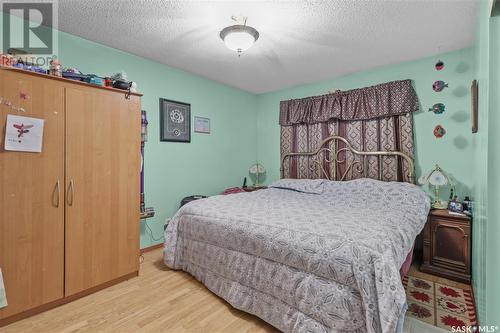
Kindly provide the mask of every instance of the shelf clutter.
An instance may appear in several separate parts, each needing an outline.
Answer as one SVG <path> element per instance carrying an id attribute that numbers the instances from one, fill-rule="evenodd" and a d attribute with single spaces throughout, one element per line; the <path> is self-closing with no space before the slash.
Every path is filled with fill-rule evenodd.
<path id="1" fill-rule="evenodd" d="M 107 76 L 102 76 L 94 74 L 83 74 L 78 68 L 72 67 L 63 68 L 61 62 L 55 57 L 51 60 L 49 68 L 44 68 L 35 64 L 30 62 L 30 59 L 34 59 L 34 57 L 26 54 L 0 54 L 0 66 L 6 67 L 10 67 L 22 70 L 64 78 L 102 87 L 113 88 L 128 91 L 128 93 L 137 93 L 137 83 L 129 80 L 126 73 L 124 71 Z"/>

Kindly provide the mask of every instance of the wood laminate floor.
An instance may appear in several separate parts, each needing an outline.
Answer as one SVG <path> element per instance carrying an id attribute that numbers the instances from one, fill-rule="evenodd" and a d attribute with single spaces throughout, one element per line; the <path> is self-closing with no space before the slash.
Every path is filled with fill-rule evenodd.
<path id="1" fill-rule="evenodd" d="M 195 333 L 220 332 L 234 333 L 239 332 L 279 332 L 273 327 L 256 317 L 237 310 L 211 292 L 187 273 L 169 270 L 162 262 L 162 249 L 144 253 L 144 260 L 141 265 L 139 277 L 134 278 L 70 303 L 1 328 L 1 333 L 28 332 L 36 333 L 103 332 L 125 333 L 130 332 L 173 332 L 177 333 L 191 332 Z"/>
<path id="2" fill-rule="evenodd" d="M 133 332 L 209 333 L 213 332 L 222 333 L 266 333 L 279 331 L 258 318 L 235 309 L 211 292 L 187 273 L 169 270 L 162 264 L 162 250 L 158 249 L 144 254 L 144 261 L 141 265 L 140 276 L 70 303 L 1 328 L 0 332 L 5 333 L 31 332 L 36 333 L 105 332 L 125 333 Z M 405 323 L 404 333 L 418 333 L 445 332 L 421 322 L 408 318 Z M 439 282 L 439 278 L 426 274 L 422 278 Z M 463 284 L 456 283 L 458 287 Z"/>

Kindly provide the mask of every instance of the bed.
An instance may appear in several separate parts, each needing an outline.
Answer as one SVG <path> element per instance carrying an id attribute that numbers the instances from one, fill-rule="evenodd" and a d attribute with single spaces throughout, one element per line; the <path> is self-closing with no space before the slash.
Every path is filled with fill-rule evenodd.
<path id="1" fill-rule="evenodd" d="M 328 153 L 335 165 L 339 149 L 347 150 L 358 157 L 356 165 L 343 168 L 344 172 L 335 175 L 336 182 L 325 179 L 281 179 L 270 185 L 268 189 L 224 196 L 216 196 L 192 202 L 182 207 L 173 218 L 165 231 L 164 262 L 169 267 L 189 272 L 216 294 L 238 309 L 254 314 L 284 332 L 397 332 L 401 330 L 406 308 L 406 298 L 399 271 L 412 248 L 415 238 L 424 226 L 430 206 L 429 198 L 421 189 L 409 182 L 387 182 L 366 178 L 362 178 L 346 181 L 347 172 L 361 172 L 366 157 L 375 156 L 394 157 L 406 164 L 409 179 L 413 179 L 413 160 L 401 152 L 360 152 L 353 149 L 345 139 L 335 136 L 327 139 L 315 151 L 308 153 L 294 153 L 282 159 L 282 170 L 286 165 L 286 159 L 301 155 L 312 157 L 312 165 L 323 168 L 325 157 L 320 155 Z M 342 148 L 332 151 L 331 142 L 342 142 Z"/>

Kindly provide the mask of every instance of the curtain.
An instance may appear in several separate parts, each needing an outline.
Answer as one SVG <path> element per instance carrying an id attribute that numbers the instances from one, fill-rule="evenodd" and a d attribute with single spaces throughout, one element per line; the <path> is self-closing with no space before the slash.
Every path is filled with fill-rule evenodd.
<path id="1" fill-rule="evenodd" d="M 361 151 L 400 151 L 413 158 L 414 153 L 413 136 L 413 112 L 419 111 L 419 102 L 410 80 L 390 82 L 370 87 L 324 95 L 280 102 L 281 148 L 281 155 L 291 152 L 310 152 L 317 148 L 323 139 L 333 135 L 338 135 L 347 139 L 354 149 Z M 392 156 L 366 156 L 364 162 L 360 156 L 342 150 L 338 155 L 339 161 L 334 165 L 328 162 L 330 158 L 326 151 L 320 154 L 319 159 L 326 174 L 307 156 L 288 158 L 283 165 L 285 178 L 332 178 L 334 167 L 337 180 L 345 174 L 345 180 L 366 177 L 388 181 L 408 181 L 408 165 L 401 158 Z M 363 170 L 353 170 L 348 173 L 349 161 L 358 161 L 360 165 L 367 165 Z M 344 147 L 341 141 L 336 148 L 338 150 Z M 329 148 L 336 143 L 332 141 Z"/>

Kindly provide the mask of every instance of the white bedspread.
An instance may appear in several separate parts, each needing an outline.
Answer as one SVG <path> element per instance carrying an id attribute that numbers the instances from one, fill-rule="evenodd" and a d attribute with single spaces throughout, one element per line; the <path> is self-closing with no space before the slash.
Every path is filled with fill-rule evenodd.
<path id="1" fill-rule="evenodd" d="M 256 315 L 285 332 L 395 332 L 406 302 L 405 294 L 400 278 L 399 270 L 417 235 L 424 226 L 430 206 L 428 197 L 419 187 L 407 183 L 383 182 L 367 179 L 339 182 L 320 180 L 285 180 L 274 183 L 271 188 L 254 192 L 212 197 L 192 202 L 182 207 L 171 221 L 165 232 L 164 261 L 168 267 L 188 271 L 215 293 L 237 308 Z"/>

